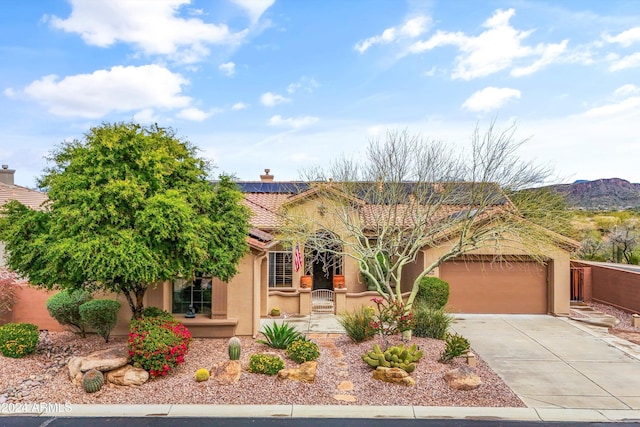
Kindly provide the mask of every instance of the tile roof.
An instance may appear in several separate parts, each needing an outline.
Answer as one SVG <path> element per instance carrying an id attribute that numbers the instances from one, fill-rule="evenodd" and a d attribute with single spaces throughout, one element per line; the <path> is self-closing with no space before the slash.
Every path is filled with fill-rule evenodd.
<path id="1" fill-rule="evenodd" d="M 12 200 L 16 200 L 33 209 L 43 209 L 43 206 L 48 199 L 47 194 L 19 186 L 0 183 L 0 207 Z"/>
<path id="2" fill-rule="evenodd" d="M 245 193 L 243 202 L 252 212 L 252 216 L 250 220 L 251 225 L 258 228 L 266 230 L 272 230 L 276 228 L 279 222 L 279 216 L 278 211 L 280 207 L 290 196 L 289 194 L 275 193 Z"/>

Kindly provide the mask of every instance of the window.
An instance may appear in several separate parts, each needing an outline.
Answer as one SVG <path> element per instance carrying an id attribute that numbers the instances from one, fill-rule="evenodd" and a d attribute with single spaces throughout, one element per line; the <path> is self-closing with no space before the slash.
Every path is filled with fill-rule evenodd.
<path id="1" fill-rule="evenodd" d="M 292 256 L 291 252 L 279 251 L 275 251 L 273 252 L 269 252 L 269 260 L 268 283 L 269 287 L 291 287 L 293 282 L 292 279 Z"/>
<path id="2" fill-rule="evenodd" d="M 172 313 L 179 314 L 185 314 L 191 304 L 194 308 L 196 313 L 205 315 L 211 317 L 212 311 L 212 281 L 211 277 L 196 277 L 193 279 L 174 279 L 172 289 L 173 294 Z"/>

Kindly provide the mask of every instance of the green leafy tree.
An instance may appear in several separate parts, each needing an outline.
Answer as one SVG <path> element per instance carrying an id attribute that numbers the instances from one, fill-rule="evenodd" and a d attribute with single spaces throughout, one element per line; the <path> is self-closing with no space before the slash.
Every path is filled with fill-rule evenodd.
<path id="1" fill-rule="evenodd" d="M 197 270 L 227 281 L 237 273 L 237 264 L 246 251 L 249 212 L 241 203 L 242 195 L 229 177 L 223 176 L 213 185 L 208 179 L 212 165 L 196 156 L 196 147 L 178 138 L 172 130 L 155 125 L 147 127 L 132 123 L 116 123 L 91 128 L 83 139 L 63 143 L 51 154 L 49 161 L 53 164 L 39 181 L 39 187 L 48 192 L 50 202 L 43 211 L 34 211 L 15 201 L 5 205 L 0 225 L 0 239 L 6 243 L 9 267 L 43 287 L 98 290 L 123 293 L 135 318 L 140 317 L 143 307 L 143 297 L 148 288 L 156 283 L 178 276 L 189 277 Z"/>

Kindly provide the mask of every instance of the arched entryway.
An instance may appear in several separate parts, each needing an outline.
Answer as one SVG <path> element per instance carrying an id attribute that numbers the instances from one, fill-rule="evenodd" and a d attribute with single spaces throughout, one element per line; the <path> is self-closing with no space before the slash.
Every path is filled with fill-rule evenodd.
<path id="1" fill-rule="evenodd" d="M 334 288 L 334 277 L 343 275 L 343 267 L 342 246 L 337 241 L 334 234 L 327 230 L 323 230 L 316 233 L 313 242 L 308 242 L 305 246 L 305 264 L 306 274 L 312 276 L 313 290 Z M 324 243 L 321 245 L 317 244 L 320 242 Z"/>

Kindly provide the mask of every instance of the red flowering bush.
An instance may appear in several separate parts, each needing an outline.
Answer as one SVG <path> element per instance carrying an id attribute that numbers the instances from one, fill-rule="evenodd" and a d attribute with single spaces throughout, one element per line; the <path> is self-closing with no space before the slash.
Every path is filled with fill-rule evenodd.
<path id="1" fill-rule="evenodd" d="M 131 322 L 128 343 L 129 354 L 135 367 L 140 367 L 148 371 L 151 377 L 166 376 L 170 370 L 184 362 L 192 336 L 186 327 L 176 320 L 159 317 L 145 317 Z"/>
<path id="2" fill-rule="evenodd" d="M 411 330 L 415 325 L 415 319 L 413 313 L 407 310 L 403 301 L 379 298 L 373 298 L 372 301 L 376 304 L 378 311 L 374 321 L 370 325 L 382 336 L 389 336 L 401 332 Z"/>

